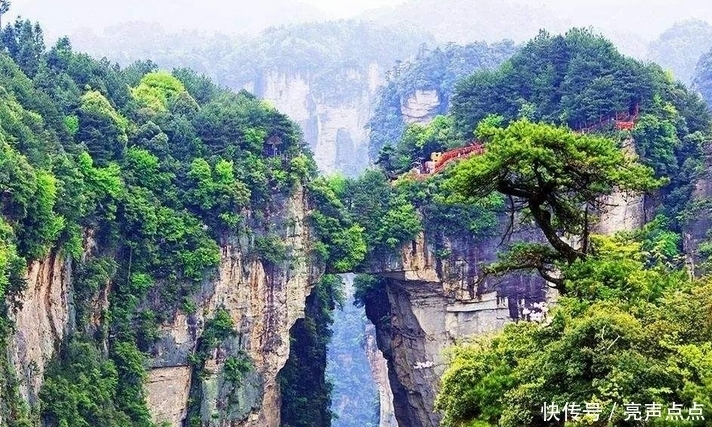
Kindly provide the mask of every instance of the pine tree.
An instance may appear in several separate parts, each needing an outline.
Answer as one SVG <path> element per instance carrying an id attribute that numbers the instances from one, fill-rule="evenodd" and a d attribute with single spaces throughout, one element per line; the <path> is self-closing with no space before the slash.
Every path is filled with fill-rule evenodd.
<path id="1" fill-rule="evenodd" d="M 0 0 L 0 30 L 2 27 L 2 15 L 6 14 L 9 10 L 11 6 L 11 4 L 10 0 Z"/>

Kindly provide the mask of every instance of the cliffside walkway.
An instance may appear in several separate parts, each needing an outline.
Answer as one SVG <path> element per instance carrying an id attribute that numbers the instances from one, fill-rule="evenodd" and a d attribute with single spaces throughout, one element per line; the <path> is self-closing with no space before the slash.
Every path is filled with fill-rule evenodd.
<path id="1" fill-rule="evenodd" d="M 412 170 L 404 174 L 418 180 L 423 180 L 441 172 L 451 163 L 474 156 L 483 154 L 486 150 L 484 143 L 477 141 L 471 141 L 468 145 L 443 152 L 436 152 L 431 154 L 431 160 L 426 162 L 421 166 L 414 167 Z M 618 130 L 633 130 L 639 115 L 639 109 L 636 105 L 634 113 L 616 113 L 614 117 L 602 118 L 597 122 L 587 123 L 575 130 L 577 133 L 584 134 L 595 132 L 610 126 Z"/>

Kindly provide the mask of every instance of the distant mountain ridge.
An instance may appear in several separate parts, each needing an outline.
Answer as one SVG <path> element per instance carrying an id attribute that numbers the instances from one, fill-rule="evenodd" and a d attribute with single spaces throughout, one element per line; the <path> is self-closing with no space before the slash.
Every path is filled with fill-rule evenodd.
<path id="1" fill-rule="evenodd" d="M 24 0 L 14 2 L 7 18 L 14 19 L 15 15 L 29 16 L 41 22 L 46 33 L 50 39 L 71 33 L 82 27 L 98 32 L 122 22 L 140 21 L 149 22 L 160 21 L 162 26 L 171 31 L 179 31 L 184 29 L 226 33 L 231 34 L 255 34 L 270 26 L 309 21 L 326 20 L 327 16 L 315 7 L 299 1 L 271 0 L 261 0 L 257 3 L 246 0 L 235 0 L 228 2 L 212 0 L 203 0 L 197 4 L 192 0 L 126 0 L 122 2 L 89 0 Z"/>
<path id="2" fill-rule="evenodd" d="M 390 7 L 371 10 L 361 15 L 357 18 L 385 25 L 411 25 L 430 32 L 440 41 L 450 41 L 463 44 L 477 40 L 492 42 L 507 39 L 522 41 L 535 36 L 542 27 L 554 31 L 562 31 L 566 29 L 567 23 L 558 19 L 551 9 L 544 7 L 535 8 L 530 6 L 494 0 L 412 0 L 396 7 Z"/>
<path id="3" fill-rule="evenodd" d="M 682 0 L 674 3 L 648 0 L 630 0 L 623 2 L 616 0 L 600 0 L 593 2 L 554 0 L 410 0 L 398 6 L 375 9 L 362 14 L 357 18 L 385 25 L 411 25 L 430 32 L 441 42 L 454 42 L 463 44 L 481 40 L 492 42 L 507 39 L 521 42 L 535 36 L 541 28 L 555 34 L 573 27 L 590 27 L 615 43 L 621 52 L 641 59 L 645 58 L 650 42 L 676 23 L 695 18 L 712 22 L 712 4 L 691 0 Z"/>
<path id="4" fill-rule="evenodd" d="M 648 59 L 673 72 L 674 76 L 686 84 L 691 84 L 696 66 L 702 55 L 712 48 L 712 25 L 704 21 L 694 19 L 677 23 L 663 33 L 649 45 Z"/>

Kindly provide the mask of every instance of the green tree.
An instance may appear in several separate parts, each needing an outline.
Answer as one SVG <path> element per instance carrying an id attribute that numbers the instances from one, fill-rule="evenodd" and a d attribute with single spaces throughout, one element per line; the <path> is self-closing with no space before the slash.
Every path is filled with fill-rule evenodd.
<path id="1" fill-rule="evenodd" d="M 311 223 L 320 240 L 316 246 L 315 251 L 320 258 L 326 263 L 327 271 L 334 273 L 350 271 L 363 261 L 367 252 L 367 245 L 362 226 L 354 222 L 341 199 L 344 189 L 344 181 L 338 178 L 329 179 L 317 179 L 310 184 L 310 194 L 312 202 L 316 209 L 310 215 Z"/>
<path id="2" fill-rule="evenodd" d="M 76 138 L 86 146 L 97 165 L 102 166 L 110 161 L 119 159 L 123 156 L 128 140 L 127 133 L 128 121 L 118 113 L 107 99 L 97 91 L 89 91 L 81 97 L 81 102 L 78 113 L 80 127 Z"/>
<path id="3" fill-rule="evenodd" d="M 502 333 L 473 340 L 452 350 L 436 405 L 444 413 L 443 426 L 544 426 L 541 405 L 561 402 L 598 403 L 605 414 L 614 414 L 597 422 L 589 417 L 585 425 L 635 426 L 625 419 L 620 405 L 631 402 L 678 402 L 689 408 L 695 402 L 707 405 L 712 376 L 711 353 L 712 324 L 707 315 L 712 307 L 709 281 L 691 282 L 684 271 L 670 270 L 659 264 L 647 267 L 645 253 L 635 241 L 622 238 L 596 238 L 594 255 L 572 265 L 565 275 L 573 296 L 558 301 L 549 321 L 543 324 L 524 322 L 507 326 Z M 655 425 L 672 426 L 676 423 L 661 420 Z M 706 425 L 704 421 L 690 423 L 695 426 Z"/>
<path id="4" fill-rule="evenodd" d="M 570 264 L 585 257 L 588 252 L 589 231 L 597 216 L 605 207 L 601 198 L 615 191 L 644 192 L 654 188 L 660 183 L 655 180 L 651 169 L 638 163 L 634 158 L 618 148 L 614 141 L 598 136 L 577 134 L 564 127 L 533 123 L 525 119 L 521 119 L 504 128 L 498 126 L 495 120 L 486 120 L 477 129 L 477 136 L 486 143 L 487 151 L 460 163 L 451 180 L 451 186 L 460 197 L 478 199 L 497 192 L 509 198 L 509 207 L 513 221 L 517 213 L 529 214 L 544 235 L 553 252 L 539 245 L 517 246 L 494 270 L 525 269 L 536 269 L 549 280 L 558 285 L 561 291 L 566 291 L 563 282 L 550 274 L 559 260 Z M 571 244 L 564 236 L 581 236 L 581 245 Z"/>
<path id="5" fill-rule="evenodd" d="M 31 78 L 35 76 L 40 66 L 45 48 L 43 32 L 38 23 L 33 24 L 30 20 L 22 20 L 19 16 L 13 24 L 5 26 L 0 33 L 0 39 L 5 50 L 13 59 L 26 75 Z"/>
<path id="6" fill-rule="evenodd" d="M 184 95 L 187 96 L 185 102 L 193 104 L 197 110 L 197 104 L 187 92 L 182 82 L 169 73 L 161 71 L 156 71 L 144 75 L 138 86 L 132 89 L 132 94 L 141 107 L 145 108 L 155 113 L 163 113 L 178 100 Z"/>
<path id="7" fill-rule="evenodd" d="M 379 158 L 380 151 L 390 145 L 395 146 L 403 135 L 406 126 L 400 104 L 420 90 L 435 91 L 441 101 L 435 112 L 441 114 L 445 112 L 454 91 L 456 83 L 463 78 L 479 70 L 486 70 L 498 67 L 515 52 L 515 46 L 510 40 L 492 44 L 477 42 L 462 46 L 452 43 L 430 50 L 422 50 L 416 58 L 396 65 L 389 74 L 387 83 L 380 89 L 374 113 L 368 125 L 369 133 L 369 157 L 374 161 Z"/>
<path id="8" fill-rule="evenodd" d="M 11 2 L 8 0 L 0 0 L 0 29 L 2 29 L 2 16 L 6 14 L 10 10 Z"/>

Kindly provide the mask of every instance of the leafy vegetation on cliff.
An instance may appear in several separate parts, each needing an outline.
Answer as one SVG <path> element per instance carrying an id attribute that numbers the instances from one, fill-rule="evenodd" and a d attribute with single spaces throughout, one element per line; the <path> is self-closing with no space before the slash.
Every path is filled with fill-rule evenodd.
<path id="1" fill-rule="evenodd" d="M 443 185 L 452 171 L 447 170 L 431 179 L 416 181 L 403 176 L 390 190 L 415 207 L 427 229 L 454 236 L 466 230 L 476 237 L 482 237 L 496 229 L 502 209 L 532 212 L 526 201 L 512 199 L 505 205 L 499 193 L 508 197 L 523 196 L 512 191 L 495 191 L 500 182 L 490 157 L 509 153 L 499 166 L 519 164 L 518 173 L 535 178 L 529 162 L 540 161 L 545 176 L 560 168 L 581 168 L 581 157 L 595 154 L 603 162 L 592 167 L 593 172 L 604 173 L 598 168 L 608 164 L 609 176 L 598 182 L 595 175 L 570 177 L 571 188 L 560 188 L 562 199 L 553 201 L 558 215 L 548 220 L 539 216 L 539 222 L 551 222 L 545 231 L 552 239 L 560 233 L 585 233 L 594 216 L 603 206 L 590 206 L 589 216 L 575 216 L 573 208 L 585 200 L 592 203 L 615 186 L 630 186 L 640 191 L 652 187 L 654 178 L 641 170 L 628 177 L 615 172 L 615 168 L 627 162 L 626 157 L 618 152 L 618 145 L 628 136 L 611 128 L 599 129 L 620 141 L 579 138 L 562 129 L 539 127 L 529 122 L 540 121 L 568 125 L 575 128 L 625 111 L 632 115 L 642 112 L 633 135 L 636 149 L 661 183 L 667 182 L 661 193 L 663 200 L 661 211 L 679 231 L 678 218 L 690 201 L 694 179 L 701 167 L 703 134 L 709 127 L 710 115 L 698 98 L 653 65 L 645 65 L 620 55 L 610 42 L 585 30 L 574 29 L 561 36 L 552 36 L 544 32 L 528 43 L 497 70 L 480 70 L 455 85 L 451 114 L 434 118 L 428 125 L 412 124 L 400 135 L 392 129 L 381 133 L 393 139 L 379 151 L 377 164 L 392 179 L 429 160 L 431 154 L 464 145 L 475 137 L 494 144 L 491 151 L 467 164 L 481 171 L 479 179 Z M 523 134 L 500 135 L 498 144 L 488 140 L 497 133 L 491 125 L 480 136 L 472 133 L 479 123 L 499 120 L 506 125 L 518 119 L 525 119 L 520 124 Z M 538 140 L 553 132 L 566 137 L 570 151 L 563 147 L 541 147 L 541 153 L 535 150 L 531 139 Z M 551 259 L 545 257 L 527 262 L 543 271 L 551 265 Z M 557 150 L 559 158 L 568 158 L 574 165 L 548 163 Z M 457 198 L 453 192 L 458 186 L 465 197 Z M 386 113 L 385 124 L 399 115 Z M 366 232 L 377 227 L 367 221 Z M 385 97 L 396 103 L 400 96 Z M 390 90 L 397 91 L 397 86 L 391 81 Z M 521 252 L 517 257 L 529 256 L 529 252 Z M 379 220 L 385 216 L 381 213 L 374 216 Z M 409 236 L 414 236 L 418 230 L 413 229 Z M 403 243 L 403 238 L 393 241 Z"/>
<path id="2" fill-rule="evenodd" d="M 610 42 L 585 30 L 574 29 L 562 36 L 552 36 L 544 32 L 527 44 L 498 70 L 478 72 L 460 82 L 453 97 L 453 118 L 457 132 L 468 138 L 480 122 L 490 114 L 500 115 L 508 123 L 519 118 L 565 125 L 577 129 L 620 113 L 641 114 L 633 134 L 636 149 L 645 163 L 653 168 L 657 177 L 669 179 L 669 183 L 662 191 L 662 210 L 673 222 L 681 214 L 692 193 L 691 183 L 702 167 L 702 143 L 710 125 L 710 113 L 697 95 L 689 91 L 680 83 L 673 80 L 654 64 L 645 65 L 618 53 Z"/>
<path id="3" fill-rule="evenodd" d="M 29 413 L 18 403 L 16 381 L 9 375 L 1 381 L 2 417 L 15 425 L 31 418 L 51 426 L 114 425 L 152 426 L 145 400 L 146 353 L 156 340 L 158 325 L 170 319 L 175 310 L 195 311 L 190 298 L 220 262 L 220 247 L 230 236 L 241 238 L 266 265 L 287 265 L 290 256 L 289 247 L 278 251 L 285 230 L 268 216 L 315 177 L 317 167 L 304 147 L 299 130 L 288 118 L 246 92 L 231 93 L 189 70 L 158 71 L 151 62 L 140 62 L 123 69 L 105 60 L 97 61 L 74 51 L 66 38 L 46 50 L 40 26 L 19 20 L 3 30 L 0 81 L 0 293 L 2 308 L 0 342 L 5 349 L 10 331 L 8 316 L 12 301 L 23 292 L 26 265 L 43 260 L 50 253 L 70 258 L 74 267 L 76 328 L 65 341 L 47 373 L 38 405 Z M 321 260 L 345 270 L 364 256 L 364 250 L 346 251 L 328 251 Z M 356 227 L 344 236 L 330 236 L 331 230 L 319 229 L 316 236 L 345 247 L 360 245 L 362 230 Z M 343 211 L 320 212 L 314 212 L 323 222 L 338 221 Z"/>
<path id="4" fill-rule="evenodd" d="M 477 200 L 498 192 L 507 197 L 511 222 L 518 221 L 525 215 L 533 220 L 544 235 L 550 247 L 535 243 L 522 243 L 501 255 L 502 262 L 489 267 L 489 273 L 499 274 L 515 270 L 536 270 L 563 294 L 567 291 L 564 278 L 557 277 L 563 263 L 571 264 L 586 257 L 590 250 L 590 234 L 599 214 L 608 208 L 605 197 L 616 191 L 623 191 L 633 195 L 653 190 L 658 186 L 651 168 L 642 165 L 621 150 L 612 139 L 593 135 L 579 135 L 567 128 L 532 123 L 525 118 L 514 122 L 504 129 L 491 122 L 495 120 L 484 120 L 477 129 L 476 136 L 488 146 L 485 153 L 462 162 L 451 179 L 452 188 L 464 197 Z M 579 236 L 573 240 L 566 236 Z"/>
<path id="5" fill-rule="evenodd" d="M 613 425 L 631 425 L 624 415 L 622 404 L 661 404 L 664 409 L 674 402 L 690 409 L 696 403 L 709 407 L 712 375 L 712 326 L 709 315 L 712 305 L 709 280 L 691 281 L 687 272 L 666 265 L 672 258 L 658 258 L 654 250 L 645 250 L 660 244 L 643 235 L 629 235 L 610 238 L 596 237 L 592 242 L 590 256 L 561 270 L 570 296 L 559 300 L 547 324 L 522 323 L 510 325 L 500 334 L 480 338 L 452 349 L 450 365 L 443 378 L 437 405 L 444 413 L 443 426 L 481 425 L 524 426 L 543 425 L 542 405 L 558 404 L 560 409 L 568 402 L 601 405 L 601 422 L 619 406 L 611 418 Z M 590 415 L 582 418 L 592 425 L 601 425 Z M 663 418 L 658 425 L 678 425 Z M 703 426 L 705 421 L 693 421 L 688 425 Z"/>
<path id="6" fill-rule="evenodd" d="M 326 99 L 339 99 L 357 92 L 350 90 L 356 84 L 368 84 L 368 78 L 354 79 L 350 77 L 354 72 L 368 75 L 370 65 L 388 66 L 398 59 L 411 56 L 421 43 L 434 42 L 428 35 L 410 28 L 378 26 L 370 23 L 354 21 L 335 21 L 337 22 L 312 23 L 274 28 L 265 31 L 258 39 L 244 45 L 225 60 L 227 68 L 234 71 L 224 77 L 230 87 L 238 88 L 248 82 L 258 82 L 264 77 L 258 73 L 262 70 L 273 70 L 279 72 L 301 75 L 309 80 L 315 93 Z"/>
<path id="7" fill-rule="evenodd" d="M 436 406 L 444 413 L 443 426 L 537 426 L 545 424 L 543 405 L 557 405 L 563 412 L 565 403 L 599 404 L 602 416 L 580 414 L 579 421 L 588 425 L 631 425 L 621 405 L 659 403 L 664 408 L 674 402 L 690 409 L 696 403 L 708 406 L 712 368 L 709 279 L 693 280 L 682 264 L 680 227 L 693 204 L 691 191 L 702 170 L 701 154 L 710 129 L 710 117 L 700 100 L 654 66 L 644 66 L 617 55 L 609 43 L 588 33 L 575 30 L 560 38 L 541 34 L 497 72 L 475 74 L 460 85 L 454 101 L 455 122 L 466 135 L 480 122 L 475 135 L 487 144 L 487 154 L 459 163 L 450 182 L 454 191 L 467 198 L 499 193 L 510 197 L 509 208 L 534 221 L 546 237 L 547 245 L 520 242 L 488 269 L 495 274 L 524 269 L 539 270 L 563 295 L 543 324 L 524 322 L 507 326 L 503 332 L 472 340 L 453 349 Z M 659 216 L 641 230 L 605 237 L 592 235 L 588 223 L 601 208 L 601 198 L 618 190 L 649 191 L 667 182 L 659 192 Z M 599 115 L 606 117 L 635 105 L 642 111 L 631 136 L 640 157 L 636 160 L 619 141 L 627 135 L 603 128 L 603 135 L 591 136 L 532 120 L 574 125 Z M 690 425 L 707 425 L 701 420 L 691 420 Z M 657 425 L 673 425 L 662 418 Z"/>
<path id="8" fill-rule="evenodd" d="M 480 42 L 463 46 L 452 44 L 430 50 L 422 47 L 417 57 L 399 64 L 388 73 L 387 82 L 381 87 L 374 113 L 369 123 L 369 155 L 373 161 L 377 158 L 380 150 L 389 145 L 395 145 L 405 131 L 406 125 L 402 112 L 402 106 L 406 100 L 418 91 L 435 91 L 441 101 L 437 114 L 446 113 L 456 82 L 478 70 L 496 68 L 514 53 L 515 47 L 510 41 L 491 44 Z"/>
<path id="9" fill-rule="evenodd" d="M 694 94 L 688 92 L 681 83 L 675 82 L 655 64 L 646 65 L 618 53 L 611 42 L 586 30 L 574 29 L 563 35 L 553 36 L 543 32 L 527 44 L 498 70 L 478 72 L 460 82 L 453 97 L 453 113 L 458 131 L 469 135 L 480 121 L 490 114 L 498 114 L 509 120 L 524 116 L 530 120 L 566 124 L 575 129 L 611 116 L 618 112 L 633 112 L 637 106 L 644 112 L 659 102 L 669 103 L 688 121 L 686 133 L 704 130 L 709 121 L 709 115 Z"/>

